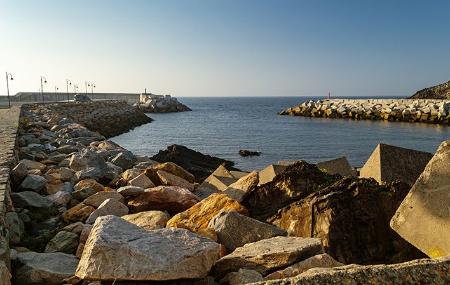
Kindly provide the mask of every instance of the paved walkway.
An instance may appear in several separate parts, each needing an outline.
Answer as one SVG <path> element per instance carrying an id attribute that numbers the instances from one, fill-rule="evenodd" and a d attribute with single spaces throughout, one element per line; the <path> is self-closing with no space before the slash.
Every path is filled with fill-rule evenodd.
<path id="1" fill-rule="evenodd" d="M 16 136 L 18 126 L 20 111 L 20 107 L 15 106 L 10 109 L 0 109 L 0 168 L 7 167 L 11 166 L 11 164 L 14 158 L 14 152 L 13 152 L 15 144 Z"/>

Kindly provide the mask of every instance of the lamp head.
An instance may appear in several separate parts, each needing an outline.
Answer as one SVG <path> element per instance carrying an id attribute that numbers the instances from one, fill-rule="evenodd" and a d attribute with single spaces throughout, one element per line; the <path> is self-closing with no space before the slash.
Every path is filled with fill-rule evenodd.
<path id="1" fill-rule="evenodd" d="M 10 80 L 14 80 L 14 79 L 11 75 Z"/>

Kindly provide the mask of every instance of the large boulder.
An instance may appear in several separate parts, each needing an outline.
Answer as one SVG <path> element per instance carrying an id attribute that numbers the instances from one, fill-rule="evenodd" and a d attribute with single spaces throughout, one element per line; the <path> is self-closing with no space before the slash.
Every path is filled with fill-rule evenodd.
<path id="1" fill-rule="evenodd" d="M 98 217 L 109 215 L 122 216 L 128 214 L 128 207 L 121 202 L 117 200 L 113 199 L 107 199 L 102 203 L 101 203 L 97 209 L 90 214 L 86 221 L 87 224 L 93 224 Z"/>
<path id="2" fill-rule="evenodd" d="M 296 200 L 300 199 L 327 186 L 336 180 L 339 176 L 334 176 L 323 172 L 314 165 L 301 161 L 287 167 L 283 172 L 275 176 L 272 181 L 258 186 L 255 190 L 248 194 L 243 203 L 249 210 L 252 217 L 262 220 L 276 213 L 281 208 Z"/>
<path id="3" fill-rule="evenodd" d="M 74 198 L 79 200 L 83 200 L 92 195 L 98 192 L 100 192 L 104 190 L 104 186 L 93 179 L 86 179 L 78 182 L 74 187 L 74 191 L 72 194 Z"/>
<path id="4" fill-rule="evenodd" d="M 393 182 L 399 180 L 411 185 L 413 185 L 433 155 L 427 152 L 425 152 L 409 149 L 383 144 L 378 144 L 365 164 L 360 171 L 360 177 L 367 178 L 373 178 L 380 183 Z"/>
<path id="5" fill-rule="evenodd" d="M 321 238 L 326 252 L 342 263 L 368 263 L 405 261 L 401 255 L 419 257 L 418 252 L 397 236 L 389 227 L 389 221 L 398 206 L 409 190 L 409 186 L 401 182 L 388 185 L 380 185 L 373 179 L 345 178 L 330 186 L 299 201 L 294 202 L 282 209 L 268 221 L 279 227 L 287 230 L 290 235 L 302 237 L 314 237 Z"/>
<path id="6" fill-rule="evenodd" d="M 213 172 L 218 166 L 224 164 L 225 168 L 237 170 L 233 168 L 234 163 L 230 161 L 207 155 L 201 153 L 190 149 L 184 146 L 178 145 L 172 145 L 168 146 L 167 150 L 159 151 L 160 152 L 150 159 L 160 162 L 173 162 L 186 170 L 194 175 L 196 182 L 201 182 Z"/>
<path id="7" fill-rule="evenodd" d="M 23 191 L 25 192 L 12 193 L 11 196 L 13 203 L 15 207 L 24 208 L 49 208 L 53 206 L 53 202 L 45 197 L 40 195 L 35 192 L 31 191 Z"/>
<path id="8" fill-rule="evenodd" d="M 86 205 L 93 206 L 91 207 L 98 208 L 105 200 L 110 199 L 115 200 L 123 203 L 124 201 L 124 197 L 119 193 L 115 191 L 102 191 L 94 194 L 85 199 L 83 202 Z"/>
<path id="9" fill-rule="evenodd" d="M 230 251 L 232 251 L 239 247 L 241 247 L 248 243 L 252 243 L 264 239 L 266 239 L 277 236 L 283 236 L 288 235 L 286 231 L 272 225 L 258 221 L 249 217 L 242 215 L 236 212 L 230 212 L 222 211 L 210 221 L 208 227 L 214 229 L 218 237 L 218 241 L 226 247 Z"/>
<path id="10" fill-rule="evenodd" d="M 325 253 L 319 254 L 306 259 L 292 265 L 288 267 L 272 273 L 266 276 L 264 280 L 269 280 L 285 278 L 292 277 L 296 276 L 312 268 L 332 268 L 345 265 L 339 262 L 338 262 L 333 258 L 329 255 Z"/>
<path id="11" fill-rule="evenodd" d="M 294 263 L 323 252 L 320 239 L 312 238 L 286 237 L 274 237 L 269 239 L 265 239 L 254 243 L 247 244 L 242 247 L 238 248 L 230 254 L 223 257 L 217 261 L 214 268 L 216 272 L 220 277 L 230 272 L 235 272 L 241 269 L 255 270 L 264 275 L 277 269 L 286 267 Z"/>
<path id="12" fill-rule="evenodd" d="M 76 249 L 77 249 L 79 237 L 78 234 L 72 232 L 64 231 L 64 230 L 59 232 L 50 240 L 45 249 L 45 252 L 62 252 L 71 254 L 75 253 Z"/>
<path id="13" fill-rule="evenodd" d="M 64 212 L 62 216 L 64 221 L 67 222 L 76 222 L 80 221 L 83 222 L 89 217 L 91 213 L 95 211 L 95 208 L 91 206 L 87 205 L 84 204 L 84 203 L 80 203 Z"/>
<path id="14" fill-rule="evenodd" d="M 18 190 L 27 191 L 33 191 L 38 192 L 42 190 L 46 185 L 47 181 L 44 177 L 37 175 L 27 175 L 20 185 Z"/>
<path id="15" fill-rule="evenodd" d="M 152 180 L 147 177 L 144 173 L 139 174 L 139 175 L 132 179 L 128 182 L 130 186 L 140 187 L 145 189 L 155 187 L 155 185 L 152 181 Z"/>
<path id="16" fill-rule="evenodd" d="M 132 168 L 133 165 L 137 160 L 136 156 L 131 153 L 132 152 L 126 151 L 124 151 L 119 153 L 110 161 L 113 163 L 123 169 L 127 169 Z"/>
<path id="17" fill-rule="evenodd" d="M 153 230 L 161 228 L 165 228 L 166 224 L 170 217 L 166 212 L 158 211 L 145 211 L 137 213 L 125 215 L 121 218 L 138 226 L 147 230 Z"/>
<path id="18" fill-rule="evenodd" d="M 163 185 L 170 186 L 176 186 L 184 188 L 189 190 L 192 191 L 194 190 L 194 185 L 186 180 L 182 178 L 165 171 L 161 170 L 158 170 L 157 173 L 159 179 Z"/>
<path id="19" fill-rule="evenodd" d="M 181 212 L 188 209 L 200 201 L 196 196 L 187 189 L 175 186 L 159 186 L 149 189 L 145 189 L 142 193 L 128 199 L 128 206 L 132 212 L 137 212 L 151 210 L 158 210 L 167 211 L 174 214 Z"/>
<path id="20" fill-rule="evenodd" d="M 254 171 L 247 175 L 243 177 L 242 177 L 237 181 L 228 186 L 224 191 L 224 193 L 228 195 L 231 198 L 239 202 L 242 202 L 247 195 L 257 187 L 259 181 L 258 176 L 258 172 Z"/>
<path id="21" fill-rule="evenodd" d="M 416 247 L 429 256 L 433 258 L 450 255 L 450 213 L 449 209 L 450 201 L 450 141 L 444 141 L 440 146 L 433 157 L 429 162 L 420 176 L 415 183 L 411 190 L 400 205 L 391 221 L 391 227 L 401 236 Z"/>
<path id="22" fill-rule="evenodd" d="M 436 259 L 421 259 L 403 263 L 386 265 L 369 265 L 363 266 L 357 265 L 353 265 L 331 268 L 319 268 L 311 269 L 295 277 L 284 279 L 263 281 L 255 284 L 268 285 L 306 285 L 329 284 L 365 284 L 369 285 L 388 284 L 450 284 L 450 257 Z"/>
<path id="23" fill-rule="evenodd" d="M 213 194 L 185 211 L 177 214 L 170 219 L 167 224 L 167 227 L 171 227 L 184 228 L 194 232 L 200 232 L 208 228 L 209 221 L 212 219 L 221 211 L 235 211 L 244 215 L 248 214 L 247 209 L 236 201 L 223 194 Z"/>
<path id="24" fill-rule="evenodd" d="M 143 229 L 116 216 L 105 216 L 97 219 L 87 241 L 75 275 L 81 279 L 111 281 L 131 280 L 136 281 L 150 281 L 186 279 L 196 279 L 205 277 L 220 255 L 220 245 L 208 239 L 197 236 L 184 229 L 161 229 L 150 231 Z"/>
<path id="25" fill-rule="evenodd" d="M 151 168 L 155 169 L 156 170 L 162 170 L 184 179 L 191 183 L 195 183 L 195 179 L 194 175 L 187 171 L 183 168 L 172 162 L 167 162 L 165 163 L 159 163 L 151 166 Z"/>
<path id="26" fill-rule="evenodd" d="M 74 275 L 79 260 L 73 255 L 62 253 L 45 253 L 27 252 L 17 253 L 17 259 L 18 265 L 15 270 L 14 275 L 14 284 L 20 285 L 41 284 L 57 285 L 62 284 L 64 279 L 68 278 Z"/>
<path id="27" fill-rule="evenodd" d="M 107 165 L 105 161 L 100 155 L 93 151 L 86 148 L 77 153 L 73 155 L 72 155 L 69 162 L 69 166 L 72 170 L 76 171 L 80 171 L 87 168 L 91 167 L 99 169 L 108 169 Z"/>

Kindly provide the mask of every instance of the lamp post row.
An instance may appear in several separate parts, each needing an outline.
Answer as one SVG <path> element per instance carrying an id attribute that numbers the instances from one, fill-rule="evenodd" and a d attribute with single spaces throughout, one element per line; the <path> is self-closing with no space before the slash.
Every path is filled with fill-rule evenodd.
<path id="1" fill-rule="evenodd" d="M 9 81 L 15 80 L 14 79 L 12 74 L 8 72 L 5 72 L 7 89 L 8 105 L 9 109 L 11 106 L 10 94 L 9 87 Z M 40 91 L 43 103 L 45 102 L 44 91 L 44 84 L 48 84 L 46 77 L 44 76 L 40 76 Z M 72 84 L 71 80 L 67 79 L 66 80 L 66 89 L 67 99 L 68 103 L 70 101 L 69 90 L 69 85 L 73 85 L 74 91 L 74 93 L 76 93 L 78 89 L 78 85 L 74 84 Z M 96 87 L 95 83 L 85 81 L 86 95 L 88 94 L 88 87 L 91 87 L 91 94 L 93 97 L 93 91 Z M 55 87 L 55 96 L 59 89 L 56 85 Z"/>

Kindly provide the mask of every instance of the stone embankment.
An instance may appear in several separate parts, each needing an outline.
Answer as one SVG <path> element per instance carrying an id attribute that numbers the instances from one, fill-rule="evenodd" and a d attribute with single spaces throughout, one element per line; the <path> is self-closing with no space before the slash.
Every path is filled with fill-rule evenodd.
<path id="1" fill-rule="evenodd" d="M 42 113 L 52 114 L 54 116 L 62 117 L 70 119 L 84 126 L 90 130 L 95 131 L 108 138 L 114 136 L 124 133 L 137 126 L 153 121 L 141 111 L 123 101 L 118 101 L 112 100 L 110 101 L 102 101 L 80 102 L 62 103 L 40 104 L 30 105 L 27 107 Z"/>
<path id="2" fill-rule="evenodd" d="M 416 283 L 443 284 L 450 282 L 449 258 L 413 260 L 427 256 L 398 236 L 389 226 L 392 216 L 400 217 L 404 207 L 410 212 L 415 200 L 407 199 L 409 206 L 399 207 L 411 188 L 410 184 L 400 181 L 380 183 L 374 179 L 340 175 L 351 172 L 337 170 L 336 163 L 310 164 L 301 160 L 287 166 L 271 166 L 261 171 L 243 172 L 226 168 L 232 163 L 198 153 L 181 146 L 172 146 L 154 157 L 158 162 L 148 157 L 135 155 L 77 121 L 69 118 L 56 106 L 32 105 L 23 107 L 17 141 L 18 160 L 11 172 L 11 221 L 8 225 L 12 278 L 14 284 L 78 284 L 82 285 L 125 284 L 136 282 L 170 281 L 174 284 L 244 284 L 256 282 L 279 284 L 310 284 L 345 283 L 354 278 L 360 283 L 393 280 L 400 284 Z M 439 177 L 443 172 L 432 171 L 448 151 L 441 147 L 437 156 L 433 157 L 421 176 Z M 420 248 L 433 234 L 425 231 L 418 244 L 402 230 L 402 235 Z M 436 240 L 441 249 L 435 257 L 447 255 L 447 240 Z M 9 284 L 8 265 L 0 265 L 3 284 Z M 428 179 L 441 190 L 448 179 Z M 441 224 L 447 237 L 450 230 L 447 224 Z M 396 265 L 370 265 L 370 264 L 407 262 Z M 448 213 L 442 210 L 439 217 L 448 220 Z M 415 191 L 422 190 L 422 184 L 415 184 Z M 449 195 L 440 197 L 444 206 Z M 408 216 L 403 221 L 414 223 Z M 426 220 L 429 225 L 437 221 Z M 211 173 L 213 163 L 217 168 Z M 188 157 L 180 160 L 180 154 Z"/>
<path id="3" fill-rule="evenodd" d="M 310 100 L 302 103 L 294 107 L 289 108 L 279 113 L 281 115 L 286 115 L 312 117 L 335 118 L 344 118 L 358 120 L 377 120 L 407 122 L 419 122 L 450 125 L 450 100 L 424 100 L 402 99 L 328 99 L 315 101 Z"/>

